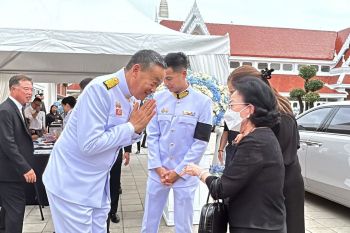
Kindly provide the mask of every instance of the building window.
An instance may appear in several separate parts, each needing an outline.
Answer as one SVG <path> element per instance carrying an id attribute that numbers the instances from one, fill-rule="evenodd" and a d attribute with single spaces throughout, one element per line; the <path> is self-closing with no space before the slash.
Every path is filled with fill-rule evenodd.
<path id="1" fill-rule="evenodd" d="M 258 63 L 258 69 L 263 69 L 268 68 L 268 64 L 266 63 Z"/>
<path id="2" fill-rule="evenodd" d="M 319 66 L 317 65 L 311 65 L 312 68 L 313 66 L 316 70 L 317 73 L 319 70 Z"/>
<path id="3" fill-rule="evenodd" d="M 281 66 L 279 63 L 271 63 L 270 68 L 276 70 L 280 70 Z"/>
<path id="4" fill-rule="evenodd" d="M 252 62 L 243 62 L 242 65 L 247 65 L 252 66 Z"/>
<path id="5" fill-rule="evenodd" d="M 308 66 L 305 64 L 299 64 L 298 67 L 298 71 L 300 71 L 300 69 L 304 66 Z"/>
<path id="6" fill-rule="evenodd" d="M 240 66 L 240 62 L 236 62 L 232 61 L 230 63 L 230 68 L 236 68 Z"/>
<path id="7" fill-rule="evenodd" d="M 330 66 L 321 66 L 321 72 L 329 72 L 330 70 Z"/>
<path id="8" fill-rule="evenodd" d="M 291 64 L 283 64 L 283 70 L 286 71 L 292 71 L 293 69 L 293 65 Z"/>

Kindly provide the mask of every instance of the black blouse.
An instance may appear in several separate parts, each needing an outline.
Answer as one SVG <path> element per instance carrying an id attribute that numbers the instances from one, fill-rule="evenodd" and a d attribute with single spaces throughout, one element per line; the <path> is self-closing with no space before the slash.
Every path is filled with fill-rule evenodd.
<path id="1" fill-rule="evenodd" d="M 52 122 L 54 122 L 56 120 L 61 120 L 61 121 L 63 120 L 61 116 L 59 114 L 55 114 L 49 113 L 46 115 L 46 121 L 45 121 L 46 123 L 46 127 L 50 126 Z"/>
<path id="2" fill-rule="evenodd" d="M 234 157 L 232 161 L 225 169 L 221 178 L 210 176 L 206 179 L 206 183 L 214 199 L 219 199 L 229 198 L 228 208 L 230 227 L 235 227 L 268 230 L 282 230 L 284 225 L 285 212 L 283 191 L 284 177 L 284 167 L 282 155 L 280 147 L 276 137 L 270 128 L 257 128 L 241 140 L 237 145 L 237 149 Z"/>
<path id="3" fill-rule="evenodd" d="M 225 121 L 224 123 L 224 131 L 227 131 L 228 133 L 228 144 L 231 144 L 232 146 L 232 141 L 236 138 L 239 133 L 240 132 L 229 130 L 227 125 Z"/>
<path id="4" fill-rule="evenodd" d="M 297 127 L 297 123 L 294 116 L 290 114 L 286 113 L 281 113 L 281 118 L 280 123 L 273 127 L 272 129 L 274 132 L 279 142 L 282 152 L 285 166 L 287 166 L 294 163 L 298 160 L 297 155 L 297 151 L 300 146 L 300 139 L 299 132 Z"/>

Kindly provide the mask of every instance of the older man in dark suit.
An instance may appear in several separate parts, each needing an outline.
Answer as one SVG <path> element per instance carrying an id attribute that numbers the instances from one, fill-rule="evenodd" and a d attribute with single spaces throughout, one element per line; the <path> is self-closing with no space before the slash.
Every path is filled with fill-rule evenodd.
<path id="1" fill-rule="evenodd" d="M 22 231 L 25 208 L 25 182 L 30 183 L 36 182 L 36 175 L 30 164 L 31 157 L 33 156 L 33 145 L 31 137 L 27 129 L 22 110 L 24 105 L 30 101 L 32 96 L 32 80 L 26 76 L 22 75 L 16 75 L 9 79 L 10 97 L 0 105 L 0 184 L 1 212 L 0 223 L 6 229 L 0 229 L 0 232 L 11 233 L 21 233 Z"/>

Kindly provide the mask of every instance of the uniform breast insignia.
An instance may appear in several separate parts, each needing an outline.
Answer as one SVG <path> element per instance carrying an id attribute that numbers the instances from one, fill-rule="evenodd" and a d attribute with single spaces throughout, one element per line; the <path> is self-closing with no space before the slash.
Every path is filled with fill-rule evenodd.
<path id="1" fill-rule="evenodd" d="M 184 109 L 183 114 L 184 115 L 191 116 L 195 116 L 195 112 L 189 111 L 185 111 Z"/>
<path id="2" fill-rule="evenodd" d="M 119 79 L 115 77 L 112 78 L 107 80 L 102 83 L 106 86 L 107 90 L 109 90 L 114 87 L 118 85 L 119 83 Z"/>
<path id="3" fill-rule="evenodd" d="M 116 102 L 115 107 L 115 112 L 117 116 L 122 116 L 123 112 L 122 114 L 122 108 L 120 103 L 118 102 Z"/>
<path id="4" fill-rule="evenodd" d="M 168 109 L 167 108 L 163 108 L 162 110 L 161 108 L 161 113 L 163 114 L 168 113 Z"/>

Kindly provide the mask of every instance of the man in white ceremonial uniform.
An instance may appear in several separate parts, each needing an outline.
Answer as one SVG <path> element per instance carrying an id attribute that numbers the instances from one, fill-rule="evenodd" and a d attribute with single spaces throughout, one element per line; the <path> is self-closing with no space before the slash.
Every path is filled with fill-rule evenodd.
<path id="1" fill-rule="evenodd" d="M 182 53 L 170 53 L 165 58 L 167 66 L 164 82 L 168 89 L 156 94 L 154 98 L 157 102 L 157 112 L 150 122 L 147 127 L 148 152 L 148 166 L 149 172 L 145 202 L 145 207 L 141 232 L 146 233 L 154 233 L 158 232 L 159 225 L 164 207 L 166 203 L 170 189 L 174 191 L 174 210 L 175 232 L 182 233 L 192 232 L 193 212 L 193 206 L 195 191 L 198 185 L 199 181 L 197 177 L 191 177 L 187 175 L 180 177 L 181 172 L 188 163 L 199 163 L 206 149 L 210 136 L 212 125 L 212 111 L 211 107 L 212 103 L 211 99 L 205 95 L 193 89 L 186 81 L 188 62 L 186 55 Z"/>
<path id="2" fill-rule="evenodd" d="M 64 130 L 55 144 L 43 176 L 43 180 L 47 192 L 55 230 L 56 233 L 75 233 L 79 232 L 90 233 L 105 233 L 107 216 L 110 208 L 110 197 L 109 178 L 110 170 L 116 160 L 120 148 L 131 144 L 136 140 L 140 139 L 141 133 L 155 113 L 155 100 L 149 101 L 140 108 L 137 101 L 133 107 L 130 100 L 133 96 L 140 101 L 155 91 L 162 81 L 165 75 L 165 65 L 163 57 L 153 50 L 141 50 L 133 55 L 126 67 L 113 74 L 98 77 L 91 81 L 79 98 L 77 103 Z"/>

